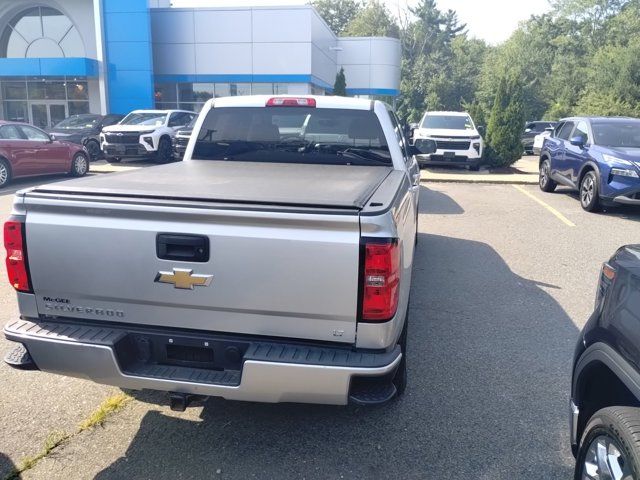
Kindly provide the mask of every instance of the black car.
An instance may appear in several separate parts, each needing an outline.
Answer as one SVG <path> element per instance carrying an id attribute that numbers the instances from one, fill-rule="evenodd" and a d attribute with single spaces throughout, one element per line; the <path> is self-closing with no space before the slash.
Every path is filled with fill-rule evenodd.
<path id="1" fill-rule="evenodd" d="M 598 286 L 595 310 L 582 332 L 574 356 L 571 404 L 571 440 L 573 452 L 577 459 L 575 479 L 582 480 L 610 479 L 631 480 L 640 479 L 640 245 L 622 247 L 602 268 Z"/>
<path id="2" fill-rule="evenodd" d="M 190 138 L 193 130 L 192 126 L 184 129 L 177 131 L 172 141 L 173 145 L 173 155 L 175 160 L 182 160 L 184 155 Z"/>
<path id="3" fill-rule="evenodd" d="M 558 122 L 544 121 L 532 121 L 534 122 L 529 122 L 525 125 L 525 129 L 521 137 L 521 142 L 523 146 L 525 153 L 530 155 L 534 153 L 533 148 L 534 140 L 536 136 L 542 133 L 548 128 L 555 128 Z"/>
<path id="4" fill-rule="evenodd" d="M 102 153 L 100 148 L 99 135 L 103 127 L 118 123 L 125 116 L 117 114 L 100 115 L 96 114 L 82 114 L 78 115 L 73 115 L 61 121 L 48 131 L 51 134 L 58 140 L 64 140 L 79 144 L 84 145 L 91 156 L 91 161 L 100 157 Z"/>

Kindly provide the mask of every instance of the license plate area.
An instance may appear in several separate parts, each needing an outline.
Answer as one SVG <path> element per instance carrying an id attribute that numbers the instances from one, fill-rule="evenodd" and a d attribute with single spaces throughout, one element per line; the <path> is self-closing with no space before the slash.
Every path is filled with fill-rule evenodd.
<path id="1" fill-rule="evenodd" d="M 188 335 L 167 335 L 160 333 L 130 333 L 116 344 L 116 355 L 123 370 L 132 369 L 137 369 L 141 366 L 174 366 L 192 369 L 201 369 L 211 371 L 242 371 L 243 356 L 251 344 L 247 342 L 214 338 L 199 338 Z"/>
<path id="2" fill-rule="evenodd" d="M 443 154 L 443 158 L 446 160 L 454 160 L 456 156 L 456 153 L 454 152 L 444 152 Z"/>
<path id="3" fill-rule="evenodd" d="M 115 145 L 115 152 L 118 154 L 125 154 L 126 150 L 126 146 L 124 145 Z"/>

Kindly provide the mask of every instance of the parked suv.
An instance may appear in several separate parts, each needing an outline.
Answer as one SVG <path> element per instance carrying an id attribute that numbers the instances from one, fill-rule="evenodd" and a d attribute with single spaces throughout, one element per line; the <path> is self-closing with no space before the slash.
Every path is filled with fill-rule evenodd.
<path id="1" fill-rule="evenodd" d="M 603 206 L 622 205 L 640 205 L 640 120 L 632 118 L 577 117 L 562 120 L 549 138 L 545 139 L 539 163 L 539 185 L 544 192 L 553 192 L 559 184 L 578 191 L 582 208 L 593 213 Z"/>
<path id="2" fill-rule="evenodd" d="M 48 131 L 54 139 L 76 143 L 85 146 L 89 154 L 92 161 L 96 160 L 102 156 L 99 137 L 100 132 L 103 128 L 117 123 L 122 120 L 124 116 L 119 114 L 97 115 L 99 114 L 81 114 L 77 115 L 73 115 L 61 121 Z"/>
<path id="3" fill-rule="evenodd" d="M 521 137 L 521 141 L 525 154 L 532 155 L 530 154 L 535 154 L 534 147 L 534 141 L 536 136 L 544 132 L 548 128 L 555 128 L 557 122 L 541 121 L 536 121 L 532 122 L 528 122 L 525 127 L 524 131 Z"/>
<path id="4" fill-rule="evenodd" d="M 478 170 L 481 162 L 484 147 L 483 140 L 479 131 L 482 127 L 476 128 L 471 116 L 465 112 L 426 112 L 418 128 L 414 130 L 413 136 L 414 142 L 418 140 L 434 140 L 437 147 L 435 153 L 417 156 L 420 166 L 429 165 L 458 165 L 467 166 L 472 170 Z"/>
<path id="5" fill-rule="evenodd" d="M 120 123 L 103 129 L 101 136 L 101 144 L 106 160 L 112 163 L 120 162 L 122 158 L 131 157 L 149 158 L 158 163 L 168 163 L 173 159 L 172 140 L 176 132 L 187 125 L 198 115 L 194 112 L 179 110 L 137 110 L 128 114 Z"/>
<path id="6" fill-rule="evenodd" d="M 571 441 L 573 453 L 577 458 L 575 480 L 617 479 L 630 480 L 640 479 L 640 277 L 640 245 L 622 247 L 603 267 L 600 276 L 594 312 L 582 332 L 575 350 L 571 398 Z"/>

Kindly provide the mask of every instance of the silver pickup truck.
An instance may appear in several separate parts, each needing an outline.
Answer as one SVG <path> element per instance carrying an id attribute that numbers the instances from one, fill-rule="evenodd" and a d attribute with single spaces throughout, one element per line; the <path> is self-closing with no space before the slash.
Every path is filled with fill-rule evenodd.
<path id="1" fill-rule="evenodd" d="M 378 404 L 402 393 L 406 384 L 407 314 L 417 228 L 419 169 L 396 116 L 383 102 L 333 97 L 275 97 L 255 96 L 211 99 L 199 114 L 183 162 L 167 165 L 46 185 L 18 192 L 4 234 L 9 279 L 17 292 L 20 316 L 3 328 L 7 339 L 18 343 L 8 362 L 129 389 L 149 389 L 170 392 L 172 408 L 182 411 L 193 396 L 218 396 L 235 401 Z"/>

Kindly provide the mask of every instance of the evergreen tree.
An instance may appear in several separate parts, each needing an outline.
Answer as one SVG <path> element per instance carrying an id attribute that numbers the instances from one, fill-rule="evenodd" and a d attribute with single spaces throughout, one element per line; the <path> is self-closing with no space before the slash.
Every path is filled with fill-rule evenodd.
<path id="1" fill-rule="evenodd" d="M 523 97 L 523 89 L 516 77 L 503 75 L 499 83 L 489 121 L 487 132 L 487 148 L 486 155 L 491 164 L 495 166 L 509 166 L 522 157 L 523 149 L 520 139 L 523 127 L 526 121 Z"/>
<path id="2" fill-rule="evenodd" d="M 333 95 L 340 96 L 347 96 L 346 87 L 346 78 L 344 73 L 344 69 L 341 67 L 340 71 L 336 75 L 333 91 Z"/>

